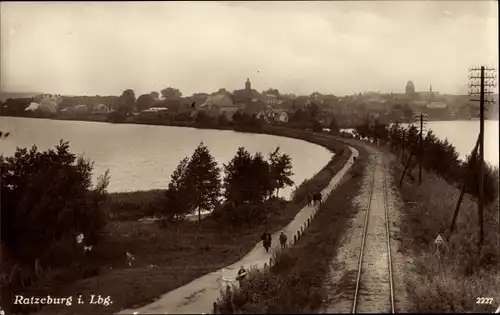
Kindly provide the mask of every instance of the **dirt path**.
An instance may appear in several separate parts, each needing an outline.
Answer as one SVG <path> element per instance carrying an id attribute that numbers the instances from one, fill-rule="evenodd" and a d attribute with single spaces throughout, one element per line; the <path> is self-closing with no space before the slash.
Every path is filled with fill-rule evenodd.
<path id="1" fill-rule="evenodd" d="M 201 277 L 181 287 L 167 293 L 162 296 L 156 301 L 148 305 L 135 309 L 122 310 L 119 314 L 130 314 L 137 312 L 136 314 L 174 314 L 189 313 L 194 314 L 209 313 L 213 307 L 213 303 L 220 295 L 220 290 L 223 283 L 223 277 L 230 280 L 234 279 L 239 268 L 243 265 L 247 270 L 251 267 L 262 268 L 266 262 L 268 264 L 272 250 L 267 254 L 262 245 L 258 242 L 251 252 L 238 262 L 225 268 Z M 289 241 L 293 239 L 294 234 L 307 222 L 307 219 L 312 218 L 316 212 L 316 208 L 311 206 L 305 206 L 283 230 Z M 321 192 L 324 200 L 338 184 L 353 164 L 353 158 L 358 156 L 358 150 L 351 148 L 352 155 L 344 166 L 332 179 L 326 188 Z M 272 235 L 274 249 L 278 244 L 279 231 Z"/>
<path id="2" fill-rule="evenodd" d="M 359 283 L 359 288 L 356 295 L 355 312 L 389 313 L 393 311 L 393 304 L 395 312 L 403 312 L 407 310 L 404 284 L 405 264 L 409 261 L 399 253 L 399 241 L 398 231 L 399 221 L 398 210 L 400 206 L 398 195 L 392 189 L 393 185 L 389 167 L 389 157 L 372 145 L 361 144 L 367 150 L 369 157 L 368 165 L 365 171 L 363 187 L 356 199 L 357 206 L 360 210 L 351 220 L 351 226 L 345 234 L 335 260 L 332 262 L 330 278 L 326 281 L 325 286 L 330 293 L 323 310 L 326 313 L 352 313 L 357 283 Z M 364 241 L 364 248 L 358 282 L 358 274 L 361 248 Z M 363 241 L 363 232 L 366 225 L 366 236 Z M 392 270 L 392 286 L 390 279 Z M 386 226 L 386 216 L 389 222 Z M 388 241 L 387 230 L 390 236 Z M 393 301 L 390 296 L 395 296 Z"/>

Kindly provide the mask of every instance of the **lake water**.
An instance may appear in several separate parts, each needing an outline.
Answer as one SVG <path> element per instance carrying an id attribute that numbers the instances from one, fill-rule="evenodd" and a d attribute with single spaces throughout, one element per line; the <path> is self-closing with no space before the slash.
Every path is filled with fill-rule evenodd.
<path id="1" fill-rule="evenodd" d="M 439 139 L 448 139 L 448 141 L 454 145 L 462 160 L 466 155 L 470 154 L 474 147 L 479 133 L 479 120 L 467 120 L 465 121 L 444 121 L 440 122 L 436 121 L 432 121 L 428 122 L 424 129 L 431 130 Z M 484 150 L 485 160 L 490 163 L 495 165 L 499 165 L 499 120 L 485 120 L 485 145 Z"/>
<path id="2" fill-rule="evenodd" d="M 235 154 L 239 146 L 243 146 L 251 153 L 261 152 L 266 156 L 278 146 L 292 158 L 293 170 L 295 174 L 292 178 L 297 185 L 317 172 L 331 159 L 332 153 L 320 146 L 300 140 L 267 135 L 238 133 L 231 131 L 212 130 L 176 127 L 124 124 L 117 124 L 6 117 L 0 117 L 0 130 L 10 131 L 11 135 L 0 142 L 0 153 L 11 157 L 17 147 L 30 147 L 35 143 L 42 151 L 58 144 L 61 138 L 70 142 L 71 152 L 82 154 L 94 161 L 94 180 L 109 168 L 111 178 L 109 192 L 157 189 L 166 188 L 172 173 L 181 159 L 192 154 L 196 146 L 203 141 L 220 165 L 228 162 Z M 288 198 L 294 188 L 290 187 L 280 192 L 280 196 Z"/>

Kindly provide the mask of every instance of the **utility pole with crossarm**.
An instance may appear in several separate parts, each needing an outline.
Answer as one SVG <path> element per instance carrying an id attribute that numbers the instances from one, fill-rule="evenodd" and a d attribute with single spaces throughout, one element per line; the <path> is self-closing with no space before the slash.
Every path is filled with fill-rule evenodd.
<path id="1" fill-rule="evenodd" d="M 418 184 L 421 185 L 422 181 L 422 174 L 423 154 L 423 139 L 424 139 L 423 135 L 425 131 L 424 128 L 427 122 L 427 119 L 428 115 L 423 113 L 419 113 L 421 114 L 415 115 L 415 120 L 419 125 L 420 132 L 419 133 L 419 179 Z"/>
<path id="2" fill-rule="evenodd" d="M 478 250 L 480 253 L 484 238 L 483 220 L 484 202 L 484 126 L 484 111 L 485 103 L 492 103 L 493 101 L 485 99 L 485 95 L 494 93 L 488 89 L 496 86 L 496 78 L 495 69 L 490 69 L 482 66 L 469 69 L 470 74 L 469 77 L 470 82 L 469 85 L 470 90 L 469 92 L 469 96 L 479 96 L 479 100 L 475 99 L 470 100 L 480 103 L 479 113 L 480 119 L 479 144 L 479 190 L 478 213 L 479 234 L 478 245 Z"/>

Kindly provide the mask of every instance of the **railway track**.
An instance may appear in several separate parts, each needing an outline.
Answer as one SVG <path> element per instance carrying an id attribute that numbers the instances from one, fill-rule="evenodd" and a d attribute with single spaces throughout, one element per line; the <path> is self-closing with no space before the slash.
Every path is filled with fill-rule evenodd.
<path id="1" fill-rule="evenodd" d="M 392 263 L 390 237 L 390 224 L 388 208 L 388 203 L 387 178 L 381 167 L 373 166 L 373 172 L 370 186 L 369 194 L 361 240 L 361 247 L 359 255 L 356 283 L 352 304 L 351 313 L 365 312 L 380 313 L 395 313 L 394 292 Z"/>

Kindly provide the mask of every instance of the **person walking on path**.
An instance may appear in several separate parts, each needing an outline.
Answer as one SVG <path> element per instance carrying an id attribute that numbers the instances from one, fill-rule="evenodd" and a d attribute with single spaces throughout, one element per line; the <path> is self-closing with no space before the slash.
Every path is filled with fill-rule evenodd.
<path id="1" fill-rule="evenodd" d="M 240 269 L 237 274 L 237 278 L 236 278 L 240 284 L 241 287 L 242 282 L 247 276 L 247 272 L 243 266 L 241 266 Z"/>
<path id="2" fill-rule="evenodd" d="M 318 192 L 318 204 L 321 205 L 322 203 L 322 196 L 321 192 Z"/>
<path id="3" fill-rule="evenodd" d="M 263 243 L 264 249 L 265 247 L 266 252 L 269 252 L 269 248 L 271 247 L 272 239 L 271 235 L 270 235 L 267 231 L 262 234 L 261 239 Z"/>
<path id="4" fill-rule="evenodd" d="M 309 194 L 307 194 L 307 202 L 309 206 L 310 206 L 313 200 L 312 196 L 309 192 Z"/>
<path id="5" fill-rule="evenodd" d="M 287 236 L 285 235 L 283 231 L 281 231 L 279 238 L 280 243 L 282 248 L 286 247 L 287 240 Z"/>

